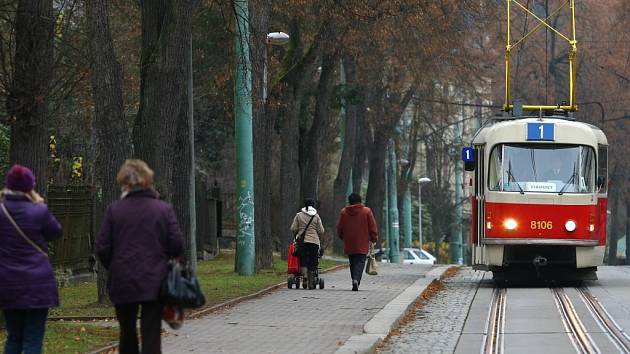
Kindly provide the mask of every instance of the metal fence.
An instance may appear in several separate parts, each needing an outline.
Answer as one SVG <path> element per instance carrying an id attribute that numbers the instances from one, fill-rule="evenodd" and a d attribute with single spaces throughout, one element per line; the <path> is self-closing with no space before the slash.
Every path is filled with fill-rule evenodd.
<path id="1" fill-rule="evenodd" d="M 93 232 L 93 194 L 89 186 L 51 186 L 48 191 L 48 202 L 49 208 L 63 227 L 63 234 L 62 238 L 54 241 L 50 246 L 50 254 L 53 267 L 69 269 L 75 274 L 89 271 L 92 246 L 94 237 Z"/>
<path id="2" fill-rule="evenodd" d="M 197 250 L 202 250 L 209 254 L 214 255 L 218 254 L 220 248 L 235 248 L 236 224 L 236 197 L 235 193 L 224 193 L 216 183 L 210 188 L 204 183 L 199 181 L 197 185 L 196 197 L 197 227 Z"/>

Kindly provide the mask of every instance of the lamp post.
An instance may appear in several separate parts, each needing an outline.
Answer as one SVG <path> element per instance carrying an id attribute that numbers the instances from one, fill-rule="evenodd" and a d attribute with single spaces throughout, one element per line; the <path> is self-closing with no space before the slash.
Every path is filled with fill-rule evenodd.
<path id="1" fill-rule="evenodd" d="M 252 104 L 251 87 L 252 89 L 249 37 L 249 19 L 248 0 L 235 0 L 235 16 L 236 20 L 235 43 L 236 62 L 235 73 L 235 93 L 234 100 L 235 122 L 236 153 L 237 157 L 237 182 L 238 204 L 237 221 L 238 225 L 237 234 L 236 270 L 239 275 L 255 275 L 254 201 L 253 196 L 253 157 Z"/>
<path id="2" fill-rule="evenodd" d="M 419 229 L 419 246 L 421 250 L 423 241 L 422 236 L 422 209 L 421 196 L 421 192 L 422 184 L 431 182 L 431 180 L 427 177 L 423 177 L 418 179 L 418 196 L 419 212 L 418 210 L 419 219 L 418 223 Z"/>
<path id="3" fill-rule="evenodd" d="M 403 194 L 402 211 L 402 225 L 401 225 L 403 237 L 402 236 L 403 244 L 404 248 L 412 248 L 412 219 L 411 192 L 410 192 L 408 183 L 405 183 L 405 189 Z M 403 169 L 411 163 L 406 159 L 401 157 L 398 161 L 399 166 Z M 406 173 L 402 174 L 401 179 L 403 180 L 407 180 L 406 176 L 410 175 L 409 174 L 409 169 L 406 169 Z M 403 147 L 403 152 L 407 148 Z"/>
<path id="4" fill-rule="evenodd" d="M 286 44 L 290 41 L 290 36 L 286 33 L 282 32 L 272 32 L 267 34 L 267 44 L 281 46 Z M 265 54 L 263 71 L 263 101 L 266 102 L 267 96 L 267 55 Z"/>

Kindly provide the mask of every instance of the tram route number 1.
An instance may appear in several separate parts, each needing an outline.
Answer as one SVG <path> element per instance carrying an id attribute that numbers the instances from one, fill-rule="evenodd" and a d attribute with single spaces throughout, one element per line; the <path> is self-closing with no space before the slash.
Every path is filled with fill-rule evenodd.
<path id="1" fill-rule="evenodd" d="M 471 147 L 464 147 L 462 150 L 462 160 L 465 162 L 474 162 L 474 149 Z"/>
<path id="2" fill-rule="evenodd" d="M 555 127 L 553 123 L 527 123 L 527 141 L 551 141 L 555 140 Z"/>

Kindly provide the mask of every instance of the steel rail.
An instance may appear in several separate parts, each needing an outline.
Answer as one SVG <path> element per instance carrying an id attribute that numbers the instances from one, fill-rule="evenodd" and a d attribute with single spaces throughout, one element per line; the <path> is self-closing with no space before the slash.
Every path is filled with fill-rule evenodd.
<path id="1" fill-rule="evenodd" d="M 580 287 L 575 289 L 577 289 L 578 293 L 593 316 L 593 317 L 607 333 L 609 338 L 617 347 L 622 353 L 630 353 L 630 337 L 626 333 L 614 320 L 599 301 L 597 299 L 586 287 Z"/>
<path id="2" fill-rule="evenodd" d="M 480 353 L 483 354 L 498 354 L 504 352 L 504 345 L 503 336 L 505 324 L 505 314 L 507 299 L 507 288 L 495 288 L 493 294 L 486 323 L 486 332 L 484 336 L 483 344 Z"/>
<path id="3" fill-rule="evenodd" d="M 550 288 L 552 293 L 562 320 L 571 341 L 578 353 L 597 354 L 601 353 L 596 344 L 587 332 L 578 315 L 571 301 L 562 288 Z"/>

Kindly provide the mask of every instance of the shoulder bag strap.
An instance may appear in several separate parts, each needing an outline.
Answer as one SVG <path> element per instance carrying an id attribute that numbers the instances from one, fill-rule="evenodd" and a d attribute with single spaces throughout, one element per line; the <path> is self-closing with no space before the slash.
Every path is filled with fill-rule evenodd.
<path id="1" fill-rule="evenodd" d="M 312 221 L 317 214 L 316 214 L 312 216 L 309 221 L 305 227 L 303 231 L 299 236 L 299 238 L 304 239 L 306 233 L 308 228 L 310 225 Z"/>
<path id="2" fill-rule="evenodd" d="M 6 208 L 4 204 L 5 203 L 0 203 L 0 206 L 3 212 L 14 227 L 17 230 L 21 237 L 41 253 L 48 257 L 47 253 L 43 251 L 41 247 L 40 247 L 31 240 L 22 230 L 15 221 Z"/>

